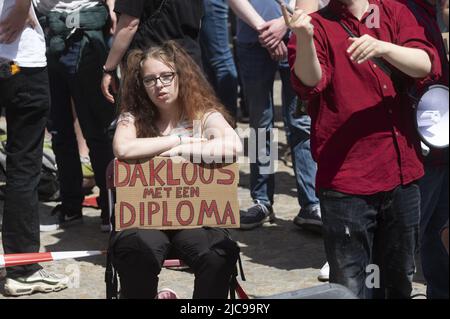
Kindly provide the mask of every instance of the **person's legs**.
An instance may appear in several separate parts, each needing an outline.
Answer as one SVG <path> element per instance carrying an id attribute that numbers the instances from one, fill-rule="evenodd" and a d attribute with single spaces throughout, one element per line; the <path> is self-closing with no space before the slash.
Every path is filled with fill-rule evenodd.
<path id="1" fill-rule="evenodd" d="M 226 0 L 204 0 L 205 14 L 202 21 L 202 25 L 200 37 L 200 41 L 202 49 L 203 64 L 209 67 L 209 75 L 216 90 L 218 96 L 227 108 L 231 115 L 236 119 L 237 113 L 237 94 L 238 84 L 236 68 L 231 50 L 229 46 L 228 25 L 228 5 Z"/>
<path id="2" fill-rule="evenodd" d="M 6 183 L 2 235 L 3 248 L 6 254 L 17 253 L 31 253 L 39 251 L 40 245 L 38 195 L 37 188 L 39 183 L 41 171 L 44 133 L 49 107 L 48 76 L 46 68 L 22 68 L 20 73 L 6 80 L 0 80 L 0 104 L 6 108 L 7 132 L 8 137 L 6 147 L 7 157 Z M 29 275 L 41 269 L 40 265 L 34 265 L 11 267 L 7 269 L 7 278 L 15 278 Z"/>
<path id="3" fill-rule="evenodd" d="M 448 254 L 441 242 L 440 233 L 447 222 L 449 217 L 449 170 L 448 166 L 427 166 L 425 175 L 419 182 L 421 193 L 420 250 L 423 273 L 427 283 L 427 297 L 430 299 L 449 299 L 449 263 Z"/>
<path id="4" fill-rule="evenodd" d="M 229 238 L 226 230 L 214 228 L 198 228 L 200 229 L 183 230 L 175 233 L 172 238 L 174 253 L 189 265 L 195 271 L 195 284 L 193 296 L 194 299 L 227 299 L 229 290 L 231 277 L 235 268 L 239 253 L 239 249 L 236 243 Z"/>
<path id="5" fill-rule="evenodd" d="M 170 248 L 170 243 L 168 237 L 164 232 L 155 230 L 139 230 L 133 229 L 119 232 L 114 240 L 113 248 L 113 263 L 119 274 L 121 291 L 120 292 L 121 298 L 132 299 L 153 299 L 157 296 L 158 282 L 158 276 Z"/>
<path id="6" fill-rule="evenodd" d="M 72 216 L 81 216 L 82 203 L 84 196 L 82 189 L 82 184 L 83 176 L 81 167 L 77 141 L 74 129 L 71 102 L 71 93 L 69 89 L 70 80 L 64 68 L 59 62 L 49 59 L 49 72 L 51 99 L 51 105 L 50 120 L 48 124 L 48 129 L 52 136 L 52 145 L 58 169 L 58 177 L 60 184 L 60 192 L 63 212 L 61 216 L 65 215 Z"/>
<path id="7" fill-rule="evenodd" d="M 274 118 L 273 101 L 273 86 L 278 63 L 272 60 L 268 52 L 258 43 L 238 43 L 237 49 L 245 100 L 250 112 L 250 126 L 251 130 L 249 140 L 250 178 L 250 184 L 251 196 L 255 204 L 246 211 L 241 213 L 241 229 L 252 229 L 261 225 L 267 221 L 273 222 L 274 216 L 272 207 L 274 194 L 275 170 L 276 159 L 274 155 L 278 150 L 274 149 L 273 140 L 274 136 L 273 127 Z"/>
<path id="8" fill-rule="evenodd" d="M 71 75 L 70 88 L 81 129 L 88 145 L 91 162 L 95 177 L 96 184 L 100 190 L 100 195 L 98 201 L 100 209 L 101 207 L 103 224 L 109 225 L 108 218 L 108 210 L 106 184 L 106 169 L 109 163 L 114 157 L 112 149 L 112 142 L 107 133 L 107 130 L 114 118 L 115 111 L 114 105 L 107 102 L 100 90 L 101 76 L 102 78 L 101 65 L 94 61 L 85 61 L 79 68 L 76 74 Z"/>
<path id="9" fill-rule="evenodd" d="M 244 92 L 245 99 L 250 113 L 250 127 L 254 130 L 250 137 L 250 142 L 256 144 L 256 147 L 250 147 L 251 189 L 251 195 L 254 200 L 258 200 L 265 205 L 272 205 L 274 192 L 274 162 L 270 155 L 274 150 L 270 150 L 271 144 L 271 132 L 273 128 L 274 115 L 273 106 L 273 87 L 275 75 L 277 68 L 277 63 L 272 60 L 266 49 L 262 48 L 259 43 L 246 44 L 238 43 L 237 49 Z"/>
<path id="10" fill-rule="evenodd" d="M 377 227 L 377 215 L 378 213 L 376 196 L 358 196 L 348 195 L 332 191 L 321 191 L 320 195 L 323 223 L 323 230 L 326 253 L 330 268 L 330 282 L 340 284 L 347 287 L 357 296 L 364 299 L 372 297 L 366 284 L 366 275 L 367 266 L 372 262 L 372 248 L 375 231 Z"/>
<path id="11" fill-rule="evenodd" d="M 310 214 L 315 210 L 320 209 L 319 200 L 316 195 L 315 186 L 315 182 L 317 166 L 312 157 L 310 145 L 310 138 L 311 120 L 305 111 L 301 111 L 297 110 L 297 99 L 291 85 L 290 78 L 290 69 L 287 62 L 282 62 L 279 68 L 283 86 L 283 117 L 286 128 L 288 142 L 290 147 L 293 160 L 294 171 L 296 178 L 298 201 L 302 210 L 298 217 L 301 224 L 303 218 L 305 223 L 309 222 L 319 225 L 321 224 L 320 212 L 316 215 Z"/>
<path id="12" fill-rule="evenodd" d="M 415 270 L 415 256 L 418 249 L 420 206 L 420 191 L 417 184 L 412 183 L 411 185 L 397 187 L 394 191 L 386 193 L 381 206 L 381 212 L 379 222 L 379 233 L 376 234 L 376 246 L 374 246 L 374 264 L 379 266 L 380 272 L 381 285 L 380 289 L 375 289 L 375 298 L 402 299 L 410 299 L 412 290 L 412 281 Z"/>

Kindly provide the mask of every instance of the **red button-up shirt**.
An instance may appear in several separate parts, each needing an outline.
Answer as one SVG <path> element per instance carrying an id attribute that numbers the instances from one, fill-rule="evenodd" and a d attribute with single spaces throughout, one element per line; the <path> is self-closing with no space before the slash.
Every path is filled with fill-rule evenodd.
<path id="1" fill-rule="evenodd" d="M 293 66 L 296 52 L 296 36 L 292 36 L 289 46 L 289 58 L 292 69 L 292 78 L 293 86 L 300 98 L 309 101 L 308 109 L 312 119 L 311 138 L 311 149 L 318 166 L 316 189 L 330 189 L 349 194 L 368 195 L 391 190 L 400 185 L 405 185 L 418 179 L 423 175 L 423 166 L 421 160 L 419 139 L 414 126 L 412 106 L 409 99 L 403 94 L 398 94 L 391 79 L 371 61 L 359 65 L 351 61 L 349 55 L 346 51 L 350 45 L 349 36 L 337 20 L 324 18 L 322 10 L 311 15 L 314 28 L 314 41 L 318 57 L 322 70 L 322 80 L 314 87 L 305 86 L 295 74 Z M 436 50 L 425 38 L 423 28 L 419 26 L 409 9 L 399 2 L 390 0 L 369 0 L 370 4 L 378 6 L 380 27 L 369 28 L 366 20 L 373 22 L 373 15 L 366 13 L 360 21 L 350 13 L 344 4 L 337 0 L 330 0 L 329 9 L 357 36 L 368 34 L 378 39 L 406 47 L 422 49 L 428 53 L 433 65 L 432 71 L 424 81 L 433 81 L 440 75 L 440 65 Z"/>

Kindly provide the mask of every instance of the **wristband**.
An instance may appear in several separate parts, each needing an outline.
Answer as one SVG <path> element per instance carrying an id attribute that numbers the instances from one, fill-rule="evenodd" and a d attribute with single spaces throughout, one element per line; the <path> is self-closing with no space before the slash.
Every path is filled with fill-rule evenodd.
<path id="1" fill-rule="evenodd" d="M 103 65 L 103 72 L 104 74 L 108 74 L 113 76 L 117 74 L 116 73 L 117 69 L 116 68 L 112 70 L 107 70 L 105 65 L 104 67 Z"/>

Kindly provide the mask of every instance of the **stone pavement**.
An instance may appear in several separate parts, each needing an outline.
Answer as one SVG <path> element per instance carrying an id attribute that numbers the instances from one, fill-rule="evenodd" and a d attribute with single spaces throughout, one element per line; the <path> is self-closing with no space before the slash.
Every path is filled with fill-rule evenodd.
<path id="1" fill-rule="evenodd" d="M 244 270 L 247 281 L 241 283 L 244 289 L 250 297 L 266 296 L 316 286 L 321 284 L 317 279 L 318 272 L 325 262 L 325 254 L 321 235 L 300 229 L 291 222 L 300 209 L 296 197 L 296 187 L 292 169 L 280 160 L 276 175 L 275 202 L 274 209 L 277 219 L 275 223 L 251 231 L 231 230 L 232 236 L 240 245 Z M 100 256 L 76 260 L 68 260 L 44 264 L 46 269 L 68 275 L 72 278 L 73 287 L 57 293 L 37 294 L 20 298 L 53 299 L 105 299 L 104 270 L 105 258 Z M 100 222 L 99 211 L 89 208 L 84 208 L 84 224 L 67 229 L 41 234 L 41 251 L 103 250 L 107 247 L 108 235 L 100 233 L 99 228 Z M 186 271 L 163 270 L 160 276 L 160 288 L 168 287 L 174 290 L 183 298 L 191 298 L 194 276 Z M 248 207 L 251 203 L 249 188 L 249 165 L 244 163 L 241 167 L 241 177 L 239 191 L 239 199 L 242 210 Z M 285 136 L 282 130 L 282 123 L 277 120 L 276 125 L 278 130 L 280 157 L 287 148 Z M 420 268 L 414 282 L 414 294 L 426 292 Z M 51 209 L 58 203 L 41 203 L 41 217 L 46 219 Z M 3 295 L 4 280 L 0 279 L 0 299 L 9 298 Z M 3 203 L 0 203 L 0 222 L 2 217 Z M 277 119 L 280 119 L 280 108 L 277 107 Z M 239 126 L 245 129 L 245 124 Z"/>

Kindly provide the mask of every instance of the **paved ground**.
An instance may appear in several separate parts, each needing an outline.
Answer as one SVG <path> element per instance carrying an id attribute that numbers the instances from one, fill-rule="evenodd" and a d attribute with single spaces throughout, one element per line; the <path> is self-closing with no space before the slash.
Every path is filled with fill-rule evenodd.
<path id="1" fill-rule="evenodd" d="M 279 160 L 279 166 L 276 176 L 276 192 L 274 209 L 277 217 L 276 223 L 251 231 L 232 230 L 232 235 L 240 244 L 243 263 L 247 281 L 242 283 L 244 290 L 252 297 L 264 296 L 316 286 L 322 284 L 316 279 L 319 270 L 325 262 L 325 255 L 321 235 L 298 229 L 292 222 L 299 209 L 292 169 Z M 77 260 L 69 260 L 46 264 L 44 268 L 71 276 L 75 287 L 58 293 L 38 294 L 21 298 L 54 299 L 58 298 L 69 299 L 105 299 L 104 271 L 105 257 L 99 256 Z M 84 224 L 64 230 L 41 234 L 41 251 L 101 250 L 106 248 L 108 236 L 99 232 L 100 219 L 98 210 L 84 208 Z M 191 298 L 194 275 L 183 271 L 163 270 L 160 276 L 160 287 L 169 287 L 178 292 L 182 298 Z M 239 189 L 239 197 L 241 208 L 246 209 L 251 203 L 249 189 L 249 165 L 241 165 L 241 181 Z M 419 269 L 414 282 L 414 293 L 424 293 L 425 289 L 421 273 Z M 42 203 L 41 208 L 41 216 L 46 219 L 50 211 L 57 203 Z M 280 141 L 279 148 L 281 155 L 287 148 L 284 134 L 280 129 L 279 134 Z M 3 280 L 0 279 L 0 299 L 6 298 L 3 294 Z M 0 202 L 0 222 L 4 205 Z M 277 127 L 281 128 L 281 122 L 276 122 Z M 280 112 L 277 106 L 278 120 Z"/>

